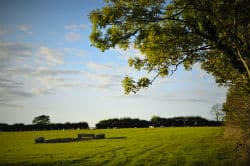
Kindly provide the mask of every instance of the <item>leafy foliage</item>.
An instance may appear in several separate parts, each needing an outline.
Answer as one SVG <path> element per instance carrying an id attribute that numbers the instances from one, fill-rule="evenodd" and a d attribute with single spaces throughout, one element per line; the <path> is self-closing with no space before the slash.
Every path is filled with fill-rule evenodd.
<path id="1" fill-rule="evenodd" d="M 226 113 L 226 121 L 229 125 L 238 127 L 242 129 L 242 131 L 240 131 L 242 134 L 244 141 L 247 141 L 248 138 L 248 149 L 250 146 L 250 99 L 250 95 L 249 91 L 247 91 L 248 88 L 246 84 L 236 84 L 232 86 L 231 86 L 228 92 L 227 98 L 226 101 L 223 105 L 223 109 Z"/>
<path id="2" fill-rule="evenodd" d="M 15 124 L 11 125 L 3 123 L 0 123 L 0 131 L 32 131 L 37 130 L 35 131 L 42 130 L 53 130 L 70 129 L 84 129 L 89 128 L 88 123 L 86 122 L 71 123 L 67 122 L 68 123 L 58 123 L 40 124 L 21 124 L 23 123 Z"/>
<path id="3" fill-rule="evenodd" d="M 46 115 L 42 115 L 35 117 L 33 121 L 31 122 L 34 124 L 41 125 L 45 125 L 50 123 L 50 117 Z"/>
<path id="4" fill-rule="evenodd" d="M 106 0 L 106 6 L 101 9 L 98 9 L 91 12 L 89 17 L 93 26 L 90 38 L 93 45 L 103 51 L 116 46 L 117 45 L 125 49 L 132 44 L 144 54 L 144 58 L 135 58 L 129 60 L 129 65 L 138 70 L 144 69 L 150 72 L 155 71 L 157 76 L 166 76 L 176 71 L 179 65 L 183 64 L 186 69 L 190 69 L 194 63 L 198 62 L 202 64 L 203 69 L 214 75 L 218 83 L 225 85 L 234 83 L 239 77 L 243 80 L 249 83 L 250 73 L 250 25 L 250 17 L 249 13 L 250 7 L 250 3 L 246 0 L 173 0 L 169 3 L 164 0 L 146 0 L 148 1 L 136 0 L 132 1 L 126 0 Z M 134 92 L 143 87 L 147 87 L 152 81 L 144 80 L 143 84 L 133 82 L 129 77 L 125 77 L 123 84 L 125 88 L 125 93 Z"/>
<path id="5" fill-rule="evenodd" d="M 191 69 L 193 64 L 200 63 L 202 68 L 215 77 L 216 81 L 220 85 L 224 85 L 229 86 L 229 91 L 224 108 L 227 114 L 226 117 L 227 123 L 234 123 L 242 128 L 250 141 L 249 119 L 250 69 L 250 5 L 249 0 L 173 0 L 169 1 L 165 0 L 105 0 L 106 6 L 101 9 L 94 10 L 90 13 L 89 17 L 92 23 L 92 31 L 90 38 L 93 45 L 103 51 L 116 46 L 126 49 L 131 46 L 139 50 L 145 56 L 133 58 L 129 60 L 129 65 L 138 70 L 143 70 L 156 73 L 155 77 L 151 78 L 142 78 L 137 81 L 128 76 L 124 77 L 123 83 L 125 94 L 136 93 L 139 89 L 147 87 L 159 76 L 165 76 L 172 75 L 181 64 L 187 69 Z M 234 117 L 245 117 L 244 121 L 234 120 Z"/>
<path id="6" fill-rule="evenodd" d="M 197 117 L 195 116 L 177 117 L 169 118 L 165 118 L 157 116 L 153 116 L 151 119 L 151 121 L 152 125 L 156 127 L 160 127 L 165 126 L 163 127 L 176 126 L 221 126 L 222 124 L 221 122 L 210 120 L 208 120 L 198 116 Z"/>
<path id="7" fill-rule="evenodd" d="M 199 117 L 182 117 L 164 118 L 156 116 L 151 117 L 151 121 L 136 119 L 127 118 L 123 118 L 117 119 L 118 118 L 112 119 L 102 120 L 96 124 L 96 128 L 98 129 L 115 128 L 135 128 L 133 127 L 140 128 L 147 128 L 150 126 L 159 127 L 184 126 L 220 126 L 223 124 L 222 123 L 215 121 L 210 121 L 206 119 Z"/>

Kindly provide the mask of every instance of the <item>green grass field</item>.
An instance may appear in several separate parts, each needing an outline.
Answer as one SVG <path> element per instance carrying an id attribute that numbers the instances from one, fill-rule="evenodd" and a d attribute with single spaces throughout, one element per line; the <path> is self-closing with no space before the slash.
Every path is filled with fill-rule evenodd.
<path id="1" fill-rule="evenodd" d="M 131 129 L 117 129 L 91 130 L 45 131 L 23 132 L 0 132 L 0 165 L 75 165 L 160 165 L 209 165 L 213 166 L 218 165 L 244 165 L 237 160 L 236 156 L 233 152 L 232 141 L 222 139 L 223 131 L 223 127 L 189 127 L 181 128 L 161 128 Z M 34 144 L 35 137 L 43 136 L 47 139 L 49 138 L 76 137 L 78 133 L 106 133 L 106 139 L 66 143 L 40 144 Z"/>

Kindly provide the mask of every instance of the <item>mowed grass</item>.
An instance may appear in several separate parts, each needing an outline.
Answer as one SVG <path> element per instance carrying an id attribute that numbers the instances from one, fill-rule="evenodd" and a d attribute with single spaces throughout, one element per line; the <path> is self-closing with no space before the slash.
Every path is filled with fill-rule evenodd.
<path id="1" fill-rule="evenodd" d="M 233 152 L 233 142 L 223 139 L 223 127 L 179 127 L 177 128 L 171 128 L 119 129 L 91 130 L 44 131 L 22 132 L 0 132 L 0 165 L 75 165 L 160 165 L 223 165 L 227 166 L 232 165 L 244 165 L 237 160 L 236 156 Z M 77 142 L 65 143 L 35 144 L 34 139 L 43 135 L 46 139 L 53 138 L 76 137 L 78 133 L 106 133 L 106 139 Z"/>

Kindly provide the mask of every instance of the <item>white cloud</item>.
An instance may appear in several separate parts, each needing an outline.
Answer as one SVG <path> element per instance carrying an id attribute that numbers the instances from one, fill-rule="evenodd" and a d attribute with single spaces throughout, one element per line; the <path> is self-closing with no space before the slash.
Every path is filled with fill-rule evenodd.
<path id="1" fill-rule="evenodd" d="M 62 51 L 46 47 L 43 46 L 39 47 L 32 45 L 21 43 L 16 43 L 0 42 L 0 93 L 2 97 L 0 104 L 6 106 L 13 106 L 13 102 L 25 98 L 45 94 L 51 93 L 55 87 L 63 85 L 65 82 L 62 80 L 60 80 L 60 76 L 65 74 L 68 75 L 72 75 L 76 72 L 72 71 L 61 71 L 56 69 L 57 66 L 64 63 L 64 52 Z"/>
<path id="2" fill-rule="evenodd" d="M 122 93 L 121 84 L 121 82 L 124 76 L 130 72 L 131 72 L 128 66 L 127 65 L 125 66 L 112 63 L 108 63 L 104 64 L 91 61 L 90 61 L 85 64 L 85 65 L 88 69 L 88 71 L 86 71 L 83 73 L 82 73 L 87 80 L 88 84 L 86 85 L 90 88 L 106 89 L 112 93 L 114 93 L 118 91 Z"/>
<path id="3" fill-rule="evenodd" d="M 113 89 L 119 89 L 119 92 L 123 93 L 121 82 L 122 80 L 126 75 L 133 76 L 135 79 L 138 78 L 139 74 L 141 74 L 140 72 L 136 71 L 132 68 L 128 67 L 128 64 L 124 65 L 112 63 L 108 63 L 104 64 L 91 61 L 85 64 L 89 71 L 84 73 L 84 76 L 87 77 L 92 84 L 91 87 L 96 86 L 103 88 L 107 88 L 108 87 L 110 91 L 114 93 Z"/>
<path id="4" fill-rule="evenodd" d="M 7 68 L 21 65 L 23 61 L 27 61 L 29 62 L 34 50 L 33 51 L 33 47 L 27 44 L 10 43 L 4 42 L 0 42 L 0 70 L 5 69 Z"/>
<path id="5" fill-rule="evenodd" d="M 51 68 L 40 70 L 35 68 L 29 69 L 21 69 L 17 68 L 16 70 L 6 70 L 4 74 L 0 74 L 0 92 L 2 96 L 0 104 L 4 104 L 6 107 L 10 103 L 14 103 L 23 99 L 32 97 L 37 96 L 45 95 L 54 93 L 59 88 L 67 88 L 75 86 L 82 86 L 83 82 L 77 80 L 75 76 L 79 76 L 83 73 L 80 71 L 62 70 L 58 70 Z M 5 79 L 8 75 L 9 79 Z"/>
<path id="6" fill-rule="evenodd" d="M 119 75 L 111 74 L 102 74 L 87 72 L 88 73 L 83 74 L 87 77 L 91 79 L 96 83 L 100 85 L 115 84 L 120 81 L 120 77 Z"/>
<path id="7" fill-rule="evenodd" d="M 64 52 L 65 51 L 67 55 L 71 55 L 76 56 L 83 57 L 87 55 L 87 53 L 81 49 L 71 48 L 64 48 Z"/>
<path id="8" fill-rule="evenodd" d="M 75 42 L 80 40 L 81 39 L 81 35 L 78 33 L 74 32 L 70 32 L 65 35 L 65 39 L 70 42 Z"/>
<path id="9" fill-rule="evenodd" d="M 63 56 L 64 56 L 62 52 L 57 50 L 48 48 L 49 47 L 43 47 L 43 46 L 39 48 L 38 53 L 39 54 L 44 57 L 46 58 L 47 62 L 51 64 L 51 63 L 54 64 L 61 64 L 65 63 L 63 61 Z"/>
<path id="10" fill-rule="evenodd" d="M 84 24 L 69 24 L 71 25 L 66 25 L 64 28 L 69 31 L 65 36 L 65 39 L 70 42 L 75 42 L 80 40 L 81 39 L 81 35 L 77 32 L 82 29 L 86 29 L 88 27 Z"/>
<path id="11" fill-rule="evenodd" d="M 89 62 L 85 65 L 90 69 L 96 71 L 103 72 L 108 70 L 112 70 L 112 66 L 110 65 L 101 64 L 92 62 Z"/>
<path id="12" fill-rule="evenodd" d="M 18 25 L 16 26 L 18 30 L 19 30 L 27 34 L 32 34 L 31 28 L 32 29 L 30 25 L 26 25 L 24 24 L 22 25 Z"/>
<path id="13" fill-rule="evenodd" d="M 84 54 L 81 50 L 69 48 L 60 50 L 42 46 L 39 47 L 22 43 L 12 43 L 0 42 L 0 89 L 1 99 L 0 106 L 9 107 L 20 106 L 14 104 L 20 102 L 24 99 L 44 95 L 51 94 L 62 88 L 70 88 L 74 87 L 89 88 L 107 90 L 111 92 L 121 86 L 122 75 L 120 70 L 121 66 L 115 65 L 107 65 L 91 62 L 87 63 L 88 71 L 64 69 L 59 68 L 64 62 L 64 58 L 70 51 L 74 50 L 75 53 Z"/>
<path id="14" fill-rule="evenodd" d="M 117 98 L 118 95 L 124 93 L 120 82 L 125 75 L 136 76 L 140 74 L 131 68 L 129 68 L 127 64 L 106 63 L 102 63 L 91 61 L 85 63 L 87 70 L 85 71 L 78 69 L 74 70 L 70 69 L 61 70 L 60 65 L 64 64 L 64 57 L 67 55 L 82 55 L 86 54 L 79 49 L 69 48 L 65 48 L 61 50 L 51 48 L 43 46 L 37 47 L 37 46 L 20 43 L 12 43 L 0 42 L 0 92 L 1 96 L 0 101 L 0 105 L 7 107 L 14 107 L 17 102 L 23 99 L 37 96 L 50 94 L 55 92 L 61 88 L 68 88 L 79 87 L 87 89 L 95 89 L 107 91 L 109 96 Z M 145 91 L 140 91 L 136 98 L 143 98 L 163 102 L 200 103 L 218 103 L 221 101 L 225 100 L 225 89 L 217 89 L 212 81 L 211 77 L 199 68 L 199 66 L 194 66 L 193 72 L 184 72 L 181 68 L 171 78 L 157 79 L 151 87 Z M 150 91 L 155 90 L 154 95 L 151 95 Z M 68 54 L 73 50 L 74 53 Z"/>
<path id="15" fill-rule="evenodd" d="M 65 28 L 66 30 L 75 31 L 82 29 L 86 29 L 87 27 L 87 25 L 83 24 L 69 24 L 71 25 L 66 25 Z"/>

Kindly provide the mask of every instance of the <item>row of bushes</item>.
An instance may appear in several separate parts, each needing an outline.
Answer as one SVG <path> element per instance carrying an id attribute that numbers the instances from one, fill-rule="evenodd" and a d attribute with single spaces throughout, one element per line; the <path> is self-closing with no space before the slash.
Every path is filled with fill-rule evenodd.
<path id="1" fill-rule="evenodd" d="M 177 126 L 221 126 L 222 124 L 222 122 L 208 120 L 200 117 L 180 117 L 168 118 L 164 118 L 155 116 L 153 117 L 152 117 L 151 121 L 149 121 L 137 119 L 126 118 L 114 119 L 103 120 L 96 124 L 96 128 L 100 129 L 109 128 L 135 128 L 133 127 L 142 128 L 148 127 L 150 126 L 159 127 L 164 126 L 162 127 Z"/>
<path id="2" fill-rule="evenodd" d="M 183 117 L 165 118 L 160 117 L 154 116 L 156 117 L 152 117 L 151 121 L 153 126 L 159 127 L 162 126 L 168 127 L 169 126 L 221 126 L 222 124 L 222 122 L 218 121 L 208 120 L 204 118 L 198 116 L 190 117 Z"/>
<path id="3" fill-rule="evenodd" d="M 1 123 L 0 126 L 0 131 L 25 131 L 42 130 L 51 130 L 68 129 L 85 129 L 89 128 L 88 123 L 86 122 L 72 123 L 66 122 L 68 123 L 58 123 L 40 124 L 32 124 L 26 125 L 21 123 L 17 124 L 9 125 L 10 124 Z"/>
<path id="4" fill-rule="evenodd" d="M 150 121 L 137 119 L 127 118 L 123 118 L 117 119 L 119 118 L 104 120 L 102 120 L 96 124 L 96 128 L 98 129 L 115 128 L 146 128 L 150 126 L 158 127 L 165 126 L 163 127 L 176 126 L 221 126 L 222 122 L 213 121 L 209 120 L 199 117 L 182 117 L 168 118 L 164 118 L 156 116 L 153 116 Z M 60 123 L 38 124 L 32 124 L 26 125 L 21 123 L 19 124 L 14 124 L 12 125 L 0 123 L 0 131 L 23 131 L 44 130 L 50 130 L 71 129 L 88 129 L 89 127 L 88 123 L 86 122 L 72 123 L 66 122 L 68 123 Z"/>
<path id="5" fill-rule="evenodd" d="M 132 128 L 136 127 L 141 128 L 145 128 L 151 126 L 151 122 L 149 121 L 137 119 L 126 118 L 122 118 L 118 119 L 117 118 L 113 119 L 103 120 L 96 124 L 96 128 L 98 129 L 111 128 Z"/>

